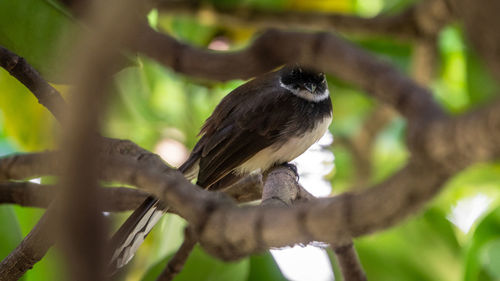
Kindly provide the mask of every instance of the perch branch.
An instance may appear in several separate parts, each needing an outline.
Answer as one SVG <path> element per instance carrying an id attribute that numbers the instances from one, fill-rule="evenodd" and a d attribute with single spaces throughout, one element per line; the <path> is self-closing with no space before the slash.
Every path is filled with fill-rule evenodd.
<path id="1" fill-rule="evenodd" d="M 129 158 L 112 160 L 106 163 L 101 175 L 104 180 L 113 180 L 140 187 L 153 194 L 175 208 L 179 214 L 190 222 L 204 247 L 212 254 L 227 259 L 235 258 L 271 247 L 278 247 L 296 243 L 306 243 L 313 240 L 331 242 L 333 246 L 345 245 L 350 242 L 351 237 L 357 237 L 393 225 L 418 209 L 437 193 L 450 175 L 476 161 L 481 161 L 500 157 L 500 134 L 493 133 L 500 124 L 499 104 L 493 104 L 489 107 L 454 119 L 444 119 L 430 127 L 429 136 L 423 146 L 432 146 L 433 158 L 428 161 L 421 161 L 416 157 L 404 168 L 382 183 L 361 192 L 343 194 L 332 198 L 319 199 L 288 208 L 269 206 L 262 207 L 248 206 L 238 208 L 225 197 L 217 193 L 207 192 L 187 182 L 179 172 L 163 172 L 143 166 Z M 466 135 L 481 136 L 469 144 L 472 139 L 465 138 L 465 143 L 456 144 L 452 141 L 463 140 Z M 26 162 L 21 159 L 30 155 L 10 157 L 19 159 L 13 164 L 22 164 Z M 4 167 L 3 161 L 9 162 L 9 156 L 0 160 L 0 167 Z M 36 167 L 48 166 L 40 163 L 32 163 Z M 12 175 L 16 168 L 11 164 L 10 168 Z M 452 161 L 453 168 L 446 166 Z M 461 157 L 452 158 L 453 154 Z"/>
<path id="2" fill-rule="evenodd" d="M 260 173 L 254 173 L 242 178 L 242 179 L 231 185 L 221 190 L 221 191 L 230 196 L 240 203 L 248 202 L 257 200 L 261 199 L 263 187 L 262 176 Z"/>
<path id="3" fill-rule="evenodd" d="M 261 206 L 271 206 L 275 205 L 280 206 L 291 206 L 296 203 L 316 199 L 316 198 L 301 186 L 298 182 L 296 173 L 290 168 L 286 166 L 278 166 L 267 172 L 262 195 L 262 199 Z"/>
<path id="4" fill-rule="evenodd" d="M 289 168 L 285 166 L 280 166 L 270 171 L 267 176 L 267 180 L 264 186 L 264 189 L 262 201 L 262 206 L 284 206 L 289 207 L 299 202 L 305 202 L 316 199 L 313 195 L 307 192 L 297 181 L 295 173 Z M 334 249 L 345 281 L 361 281 L 366 280 L 365 274 L 360 263 L 352 242 L 343 246 L 337 247 Z"/>

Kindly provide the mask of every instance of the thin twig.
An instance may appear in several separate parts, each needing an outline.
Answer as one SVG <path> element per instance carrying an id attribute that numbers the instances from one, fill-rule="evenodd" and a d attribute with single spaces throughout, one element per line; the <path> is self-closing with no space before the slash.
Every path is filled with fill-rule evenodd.
<path id="1" fill-rule="evenodd" d="M 429 86 L 432 81 L 434 77 L 436 66 L 438 58 L 437 41 L 437 34 L 434 36 L 432 36 L 418 40 L 414 48 L 414 52 L 412 55 L 412 75 L 416 82 L 417 82 L 423 86 Z"/>
<path id="2" fill-rule="evenodd" d="M 336 256 L 337 260 L 343 276 L 344 281 L 367 281 L 366 273 L 364 271 L 360 262 L 353 243 L 352 242 L 346 245 L 334 248 L 334 252 Z"/>
<path id="3" fill-rule="evenodd" d="M 35 95 L 39 102 L 41 104 L 47 108 L 54 116 L 58 121 L 62 121 L 62 111 L 65 107 L 65 103 L 62 97 L 51 85 L 47 83 L 33 67 L 27 63 L 25 59 L 0 46 L 0 66 L 7 70 L 9 73 L 23 84 Z"/>
<path id="4" fill-rule="evenodd" d="M 354 182 L 351 188 L 353 190 L 366 187 L 370 184 L 372 173 L 372 153 L 374 144 L 379 133 L 392 119 L 395 115 L 395 113 L 392 109 L 385 105 L 379 103 L 366 120 L 360 130 L 351 138 L 343 137 L 338 137 L 332 145 L 341 145 L 347 148 L 352 155 L 353 163 L 353 167 L 355 171 L 355 177 Z"/>
<path id="5" fill-rule="evenodd" d="M 188 258 L 194 247 L 197 243 L 197 240 L 190 229 L 186 228 L 184 232 L 184 240 L 182 244 L 165 268 L 156 280 L 159 281 L 169 281 L 173 279 L 183 268 Z"/>
<path id="6" fill-rule="evenodd" d="M 54 229 L 57 219 L 56 209 L 55 205 L 51 205 L 30 232 L 16 248 L 4 259 L 0 263 L 0 281 L 14 281 L 19 279 L 39 261 L 43 258 L 46 253 L 55 241 L 55 236 Z"/>

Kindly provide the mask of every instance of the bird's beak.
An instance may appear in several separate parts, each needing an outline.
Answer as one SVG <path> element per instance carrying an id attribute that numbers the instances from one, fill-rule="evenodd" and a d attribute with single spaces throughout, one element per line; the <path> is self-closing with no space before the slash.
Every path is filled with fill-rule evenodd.
<path id="1" fill-rule="evenodd" d="M 316 88 L 316 85 L 313 83 L 305 83 L 304 86 L 309 92 L 314 93 Z"/>

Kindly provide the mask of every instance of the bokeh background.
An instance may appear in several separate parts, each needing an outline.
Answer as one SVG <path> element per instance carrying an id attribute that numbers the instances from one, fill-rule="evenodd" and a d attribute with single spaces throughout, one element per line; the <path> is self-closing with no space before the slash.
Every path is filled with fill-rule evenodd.
<path id="1" fill-rule="evenodd" d="M 444 190 L 427 205 L 425 209 L 396 227 L 354 240 L 362 263 L 370 280 L 500 280 L 500 163 L 473 165 L 448 181 Z M 124 53 L 128 63 L 116 75 L 112 89 L 114 93 L 102 133 L 111 137 L 132 140 L 141 146 L 159 154 L 174 167 L 180 165 L 196 141 L 199 128 L 223 96 L 245 81 L 237 80 L 222 83 L 191 78 L 178 74 L 147 58 Z M 360 188 L 355 156 L 347 143 L 359 135 L 381 105 L 355 87 L 329 76 L 328 80 L 334 108 L 334 119 L 328 136 L 310 154 L 299 161 L 299 170 L 305 172 L 303 184 L 313 192 L 321 186 L 320 195 L 334 195 L 353 188 Z M 0 44 L 23 56 L 64 94 L 68 91 L 61 70 L 61 61 L 71 64 L 71 59 L 59 51 L 61 43 L 68 46 L 74 43 L 64 35 L 69 31 L 82 28 L 80 23 L 56 0 L 0 0 Z M 429 85 L 436 100 L 451 114 L 461 113 L 488 102 L 498 90 L 498 83 L 493 80 L 464 38 L 461 26 L 452 23 L 440 32 L 437 43 L 438 58 L 433 78 Z M 306 257 L 298 266 L 305 269 L 320 265 L 320 269 L 301 277 L 286 269 L 286 262 L 280 263 L 281 269 L 270 253 L 249 257 L 234 263 L 224 263 L 205 254 L 201 248 L 196 248 L 176 280 L 242 281 L 247 280 L 316 280 L 341 279 L 332 253 L 328 251 L 309 255 L 308 250 L 290 251 L 289 256 Z M 0 68 L 0 154 L 45 150 L 56 147 L 58 125 L 47 110 L 40 105 L 29 91 L 5 71 Z M 259 30 L 245 25 L 221 25 L 214 14 L 175 15 L 152 10 L 148 16 L 151 26 L 196 46 L 218 50 L 244 49 Z M 416 1 L 399 0 L 210 0 L 211 4 L 222 7 L 242 6 L 265 10 L 287 10 L 344 13 L 368 17 L 382 13 L 395 14 Z M 182 241 L 184 221 L 173 215 L 164 216 L 139 251 L 123 280 L 154 280 Z M 364 184 L 380 182 L 406 163 L 408 155 L 405 145 L 405 120 L 390 112 L 390 118 L 377 133 L 368 156 L 372 170 Z M 0 204 L 0 258 L 5 257 L 29 231 L 41 216 L 44 210 Z M 394 64 L 403 72 L 412 75 L 412 56 L 415 45 L 411 42 L 373 35 L 343 34 L 350 40 Z M 61 280 L 61 262 L 57 250 L 52 249 L 47 256 L 25 275 L 24 280 Z M 109 218 L 115 228 L 127 214 L 102 214 Z M 52 179 L 35 179 L 44 183 Z M 314 260 L 319 254 L 324 260 Z"/>

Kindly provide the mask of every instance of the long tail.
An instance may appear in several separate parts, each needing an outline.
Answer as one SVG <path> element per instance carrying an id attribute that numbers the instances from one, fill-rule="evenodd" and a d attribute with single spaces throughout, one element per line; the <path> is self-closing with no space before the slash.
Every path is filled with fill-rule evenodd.
<path id="1" fill-rule="evenodd" d="M 124 223 L 112 237 L 110 243 L 112 253 L 110 257 L 109 271 L 113 273 L 118 269 L 126 265 L 133 257 L 137 250 L 151 230 L 161 217 L 169 209 L 161 205 L 158 199 L 150 195 L 132 214 Z M 179 169 L 189 181 L 197 176 L 198 168 L 197 158 L 193 159 L 197 155 L 191 155 L 190 157 Z"/>
<path id="2" fill-rule="evenodd" d="M 149 196 L 132 214 L 111 238 L 110 245 L 113 252 L 111 256 L 111 260 L 109 266 L 110 271 L 114 273 L 118 269 L 126 265 L 133 257 L 138 248 L 142 243 L 153 227 L 165 212 L 167 210 L 159 209 L 159 200 L 154 197 Z"/>

